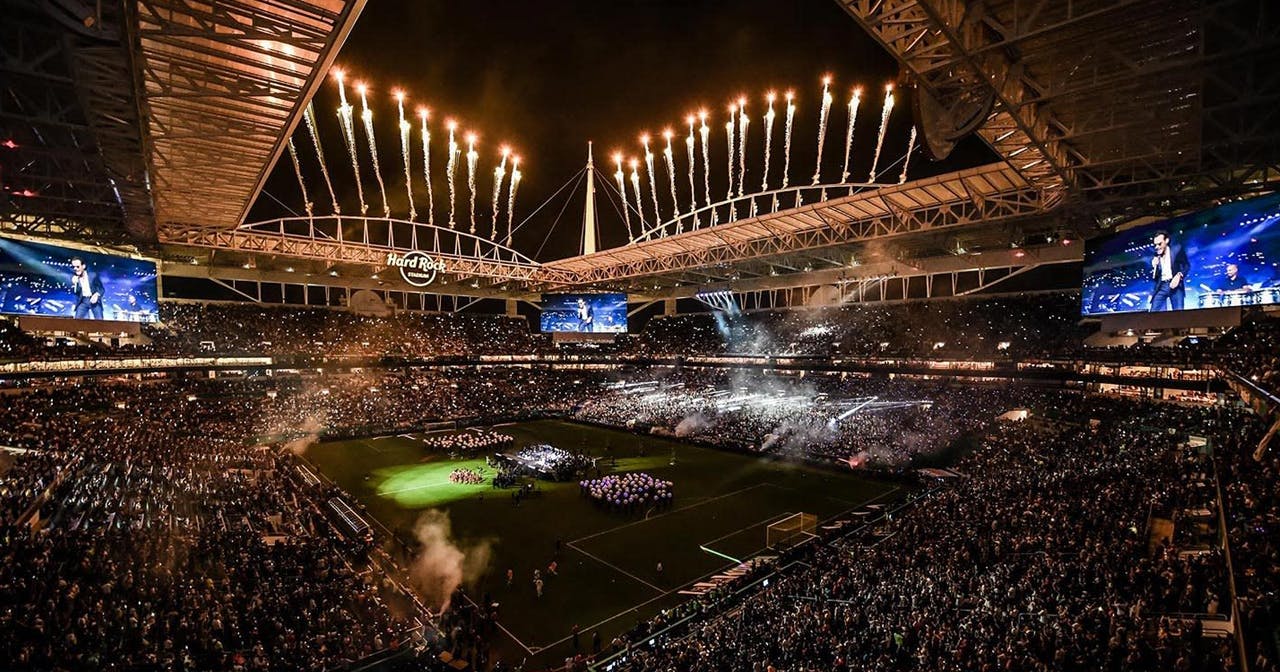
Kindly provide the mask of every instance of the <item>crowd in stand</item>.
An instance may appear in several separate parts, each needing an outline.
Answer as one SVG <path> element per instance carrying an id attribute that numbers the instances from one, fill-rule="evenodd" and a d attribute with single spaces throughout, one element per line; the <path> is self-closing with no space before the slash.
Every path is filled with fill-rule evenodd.
<path id="1" fill-rule="evenodd" d="M 724 371 L 702 372 L 691 371 L 626 386 L 615 386 L 607 392 L 585 400 L 576 410 L 575 417 L 587 421 L 685 438 L 728 448 L 850 463 L 856 466 L 895 468 L 936 457 L 961 437 L 984 426 L 997 415 L 1029 400 L 1027 393 L 1011 394 L 1006 388 L 938 383 L 916 383 L 813 373 L 799 379 L 749 377 Z"/>
<path id="2" fill-rule="evenodd" d="M 195 393 L 201 385 L 99 385 L 31 392 L 8 398 L 0 425 L 0 443 L 66 457 L 16 461 L 2 479 L 27 498 L 53 483 L 51 495 L 20 520 L 12 517 L 23 505 L 7 501 L 0 536 L 0 660 L 17 669 L 117 669 L 123 664 L 139 669 L 318 669 L 357 659 L 397 643 L 408 627 L 391 614 L 379 585 L 360 573 L 360 540 L 344 538 L 331 524 L 320 505 L 325 493 L 295 481 L 289 460 L 249 442 L 256 406 L 237 395 L 203 397 Z"/>
<path id="3" fill-rule="evenodd" d="M 1231 670 L 1229 642 L 1203 637 L 1201 618 L 1230 614 L 1233 582 L 1252 670 L 1277 672 L 1273 633 L 1280 624 L 1277 459 L 1250 456 L 1264 428 L 1238 411 L 1177 407 L 1051 391 L 821 374 L 765 385 L 724 373 L 689 370 L 663 378 L 644 372 L 642 387 L 608 386 L 604 376 L 569 370 L 450 367 L 342 374 L 59 384 L 13 390 L 0 409 L 0 444 L 33 452 L 0 452 L 0 661 L 19 669 L 326 669 L 402 643 L 409 624 L 371 568 L 364 540 L 345 537 L 323 505 L 335 490 L 299 480 L 291 454 L 255 446 L 387 432 L 414 432 L 440 420 L 494 420 L 552 413 L 736 448 L 859 466 L 901 467 L 938 454 L 964 436 L 979 444 L 955 469 L 963 474 L 875 532 L 806 550 L 805 563 L 727 612 L 710 603 L 692 628 L 632 648 L 622 669 L 645 670 L 1062 670 Z M 1079 357 L 1075 296 L 1033 297 L 771 313 L 721 325 L 703 315 L 655 320 L 627 354 L 755 352 L 872 357 Z M 378 356 L 546 352 L 547 344 L 510 318 L 421 315 L 369 318 L 328 310 L 167 305 L 148 352 L 197 352 L 209 341 L 218 352 Z M 1280 320 L 1256 315 L 1217 341 L 1182 348 L 1093 351 L 1087 356 L 1119 361 L 1218 362 L 1272 390 L 1280 389 Z M 673 502 L 672 484 L 639 472 L 579 481 L 584 496 L 605 507 L 633 512 Z M 492 616 L 458 601 L 442 621 L 448 643 L 482 661 Z M 501 452 L 512 445 L 504 433 L 468 431 L 425 439 L 432 450 Z M 572 453 L 545 445 L 517 455 L 567 476 L 588 466 Z M 0 320 L 0 358 L 40 357 L 45 346 Z M 1033 423 L 991 425 L 992 417 L 1014 407 L 1032 407 Z M 1235 575 L 1216 539 L 1220 489 Z M 1187 442 L 1188 433 L 1209 436 L 1213 457 Z M 1153 534 L 1155 519 L 1171 521 L 1170 535 Z M 632 640 L 644 642 L 657 625 L 645 624 Z M 454 482 L 485 477 L 469 468 Z"/>
<path id="4" fill-rule="evenodd" d="M 1230 640 L 1204 638 L 1201 620 L 1169 612 L 1210 614 L 1219 609 L 1226 578 L 1220 563 L 1188 568 L 1149 540 L 1148 505 L 1171 494 L 1179 500 L 1187 477 L 1211 468 L 1207 459 L 1185 444 L 1186 431 L 1207 432 L 1224 452 L 1257 438 L 1260 427 L 1243 416 L 1218 410 L 1195 411 L 1112 400 L 1064 397 L 1055 402 L 1081 421 L 1065 425 L 1024 424 L 998 427 L 957 469 L 966 475 L 870 533 L 834 545 L 814 544 L 804 563 L 725 613 L 708 607 L 709 617 L 685 631 L 654 638 L 648 625 L 633 636 L 638 642 L 618 669 L 650 671 L 807 670 L 1226 670 L 1233 669 Z"/>
<path id="5" fill-rule="evenodd" d="M 673 486 L 672 482 L 659 479 L 643 472 L 629 472 L 620 474 L 604 476 L 600 478 L 583 480 L 579 483 L 581 493 L 595 504 L 616 511 L 632 513 L 659 506 L 669 506 L 674 499 Z"/>
<path id="6" fill-rule="evenodd" d="M 1082 342 L 1096 327 L 1079 321 L 1079 293 L 1053 292 L 1018 295 L 758 312 L 749 314 L 697 313 L 651 319 L 641 334 L 581 351 L 554 345 L 545 334 L 531 333 L 525 319 L 485 314 L 404 312 L 386 317 L 363 316 L 346 310 L 241 304 L 161 303 L 160 322 L 143 327 L 148 342 L 113 348 L 85 343 L 47 347 L 6 321 L 0 321 L 0 360 L 10 359 L 132 355 L 261 355 L 318 360 L 346 357 L 385 358 L 444 358 L 504 354 L 603 354 L 631 357 L 737 354 L 847 358 L 870 360 L 970 360 L 1049 359 L 1194 366 L 1223 363 L 1272 390 L 1280 389 L 1280 319 L 1251 314 L 1223 339 L 1188 339 L 1178 347 L 1153 347 L 1140 343 L 1123 347 L 1085 347 Z"/>

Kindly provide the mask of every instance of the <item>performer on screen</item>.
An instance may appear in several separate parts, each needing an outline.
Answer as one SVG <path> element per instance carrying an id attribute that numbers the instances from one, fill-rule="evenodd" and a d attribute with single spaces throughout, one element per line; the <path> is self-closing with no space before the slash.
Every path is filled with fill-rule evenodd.
<path id="1" fill-rule="evenodd" d="M 1173 244 L 1167 231 L 1158 231 L 1153 238 L 1155 253 L 1151 260 L 1153 289 L 1149 311 L 1182 310 L 1184 306 L 1185 292 L 1185 282 L 1190 270 L 1190 266 L 1184 247 Z"/>
<path id="2" fill-rule="evenodd" d="M 97 274 L 90 274 L 82 260 L 74 257 L 71 261 L 73 272 L 72 282 L 73 292 L 75 296 L 74 315 L 76 319 L 103 319 L 103 298 L 105 291 L 102 281 Z"/>
<path id="3" fill-rule="evenodd" d="M 583 332 L 593 332 L 593 312 L 591 306 L 584 300 L 580 298 L 577 301 L 577 315 Z"/>
<path id="4" fill-rule="evenodd" d="M 1239 268 L 1237 264 L 1228 262 L 1226 265 L 1226 274 L 1217 284 L 1216 292 L 1220 294 L 1225 292 L 1248 291 L 1252 290 L 1252 286 L 1239 272 Z"/>

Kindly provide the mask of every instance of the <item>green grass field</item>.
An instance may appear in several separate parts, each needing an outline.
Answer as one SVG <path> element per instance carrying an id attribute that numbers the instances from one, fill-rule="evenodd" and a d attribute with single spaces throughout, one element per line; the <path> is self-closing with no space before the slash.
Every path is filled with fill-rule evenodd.
<path id="1" fill-rule="evenodd" d="M 675 503 L 670 508 L 627 516 L 597 508 L 581 496 L 577 483 L 539 483 L 544 494 L 515 506 L 508 491 L 448 482 L 449 472 L 460 466 L 484 467 L 484 459 L 453 460 L 441 455 L 428 456 L 417 435 L 322 443 L 311 448 L 306 455 L 319 469 L 366 505 L 368 512 L 400 539 L 412 539 L 414 523 L 426 508 L 446 511 L 460 547 L 487 542 L 493 551 L 486 573 L 467 590 L 477 600 L 486 592 L 501 605 L 501 624 L 511 641 L 498 643 L 504 660 L 549 662 L 568 653 L 571 627 L 579 625 L 584 649 L 597 629 L 603 641 L 685 598 L 674 592 L 734 564 L 722 556 L 745 560 L 766 546 L 765 525 L 790 513 L 807 512 L 825 519 L 890 492 L 894 486 L 851 475 L 698 447 L 669 440 L 560 421 L 536 421 L 497 428 L 515 437 L 517 447 L 539 442 L 617 460 L 614 472 L 645 471 L 674 483 Z M 531 575 L 554 559 L 556 540 L 563 541 L 558 577 L 547 577 L 543 598 L 536 598 Z M 506 569 L 515 571 L 514 586 L 506 587 Z"/>

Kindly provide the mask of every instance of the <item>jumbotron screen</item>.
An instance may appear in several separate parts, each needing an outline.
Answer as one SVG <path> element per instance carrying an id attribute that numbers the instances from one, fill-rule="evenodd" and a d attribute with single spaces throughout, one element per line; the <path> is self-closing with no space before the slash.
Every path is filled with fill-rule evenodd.
<path id="1" fill-rule="evenodd" d="M 84 251 L 57 245 L 0 237 L 0 313 L 29 316 L 64 317 L 81 319 L 149 322 L 157 320 L 157 271 L 155 262 L 122 256 Z"/>
<path id="2" fill-rule="evenodd" d="M 622 293 L 594 293 L 590 294 L 543 294 L 541 305 L 541 332 L 604 333 L 625 333 L 627 329 L 627 295 Z"/>
<path id="3" fill-rule="evenodd" d="M 1172 311 L 1241 306 L 1280 304 L 1280 193 L 1216 207 L 1138 227 L 1087 242 L 1083 265 L 1082 314 L 1092 316 L 1118 313 Z"/>

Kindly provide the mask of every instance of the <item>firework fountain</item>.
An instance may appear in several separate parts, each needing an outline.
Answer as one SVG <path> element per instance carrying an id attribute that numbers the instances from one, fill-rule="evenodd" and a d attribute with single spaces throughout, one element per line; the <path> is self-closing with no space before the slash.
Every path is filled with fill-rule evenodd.
<path id="1" fill-rule="evenodd" d="M 331 198 L 332 207 L 335 214 L 340 214 L 341 210 L 332 184 L 316 127 L 315 116 L 313 106 L 310 102 L 304 112 L 304 119 L 310 137 L 317 156 L 322 175 Z"/>
<path id="2" fill-rule="evenodd" d="M 886 93 L 882 110 L 880 125 L 875 151 L 868 181 L 873 183 L 876 182 L 876 173 L 887 125 L 888 120 L 894 105 L 893 88 L 892 84 L 888 84 L 885 89 Z"/>
<path id="3" fill-rule="evenodd" d="M 367 104 L 367 95 L 368 87 L 363 83 L 357 83 L 356 87 L 361 99 L 361 116 L 371 157 L 372 164 L 382 200 L 384 217 L 390 217 L 390 210 L 387 199 L 384 180 L 381 172 L 373 128 L 373 115 Z"/>
<path id="4" fill-rule="evenodd" d="M 628 234 L 628 239 L 632 241 L 635 237 L 631 223 L 630 216 L 630 210 L 627 199 L 625 176 L 623 168 L 623 156 L 621 152 L 615 152 L 612 157 L 616 167 L 616 171 L 614 176 L 618 184 L 619 194 L 620 194 L 624 219 Z"/>
<path id="5" fill-rule="evenodd" d="M 406 119 L 404 113 L 405 92 L 397 90 L 392 93 L 397 100 L 398 118 L 398 126 L 400 133 L 400 143 L 401 147 L 407 199 L 410 215 L 410 220 L 416 220 L 417 213 L 413 197 L 410 146 L 410 137 L 412 126 Z"/>
<path id="6" fill-rule="evenodd" d="M 673 203 L 673 218 L 679 218 L 679 202 L 676 189 L 676 176 L 673 151 L 671 141 L 675 134 L 669 127 L 663 131 L 663 135 L 665 142 L 664 157 L 669 180 L 670 191 Z M 678 224 L 677 233 L 682 232 Z"/>
<path id="7" fill-rule="evenodd" d="M 430 144 L 431 135 L 428 126 L 430 110 L 421 106 L 417 111 L 421 128 L 420 132 L 424 161 L 424 177 L 427 189 L 428 201 L 428 223 L 434 226 L 434 204 L 433 187 L 431 177 Z"/>
<path id="8" fill-rule="evenodd" d="M 499 206 L 503 181 L 506 173 L 506 166 L 511 152 L 509 147 L 504 145 L 500 149 L 500 163 L 494 170 L 494 185 L 492 199 L 492 224 L 490 236 L 491 240 L 496 240 L 499 220 Z"/>
<path id="9" fill-rule="evenodd" d="M 340 100 L 338 115 L 352 166 L 354 179 L 360 204 L 361 215 L 367 214 L 368 206 L 365 201 L 360 176 L 360 170 L 354 133 L 353 116 L 353 107 L 347 102 L 344 78 L 344 71 L 336 70 L 335 75 L 338 85 Z"/>

